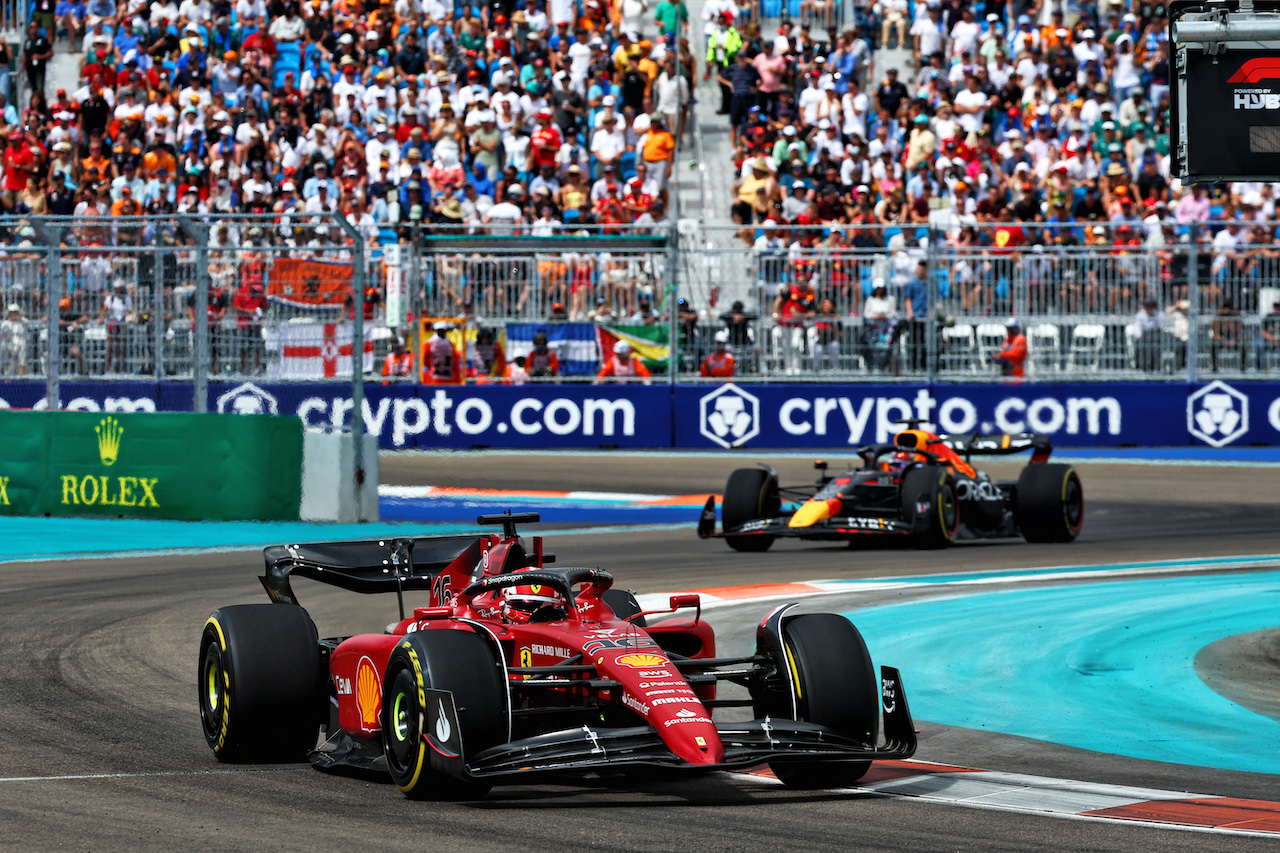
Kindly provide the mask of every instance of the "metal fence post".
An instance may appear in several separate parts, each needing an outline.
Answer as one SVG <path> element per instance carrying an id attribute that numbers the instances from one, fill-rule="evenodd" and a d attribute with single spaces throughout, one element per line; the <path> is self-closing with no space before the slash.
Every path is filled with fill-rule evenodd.
<path id="1" fill-rule="evenodd" d="M 1187 298 L 1189 302 L 1188 316 L 1187 365 L 1187 381 L 1194 384 L 1198 378 L 1199 316 L 1198 246 L 1198 242 L 1201 224 L 1193 221 L 1190 225 L 1190 239 L 1188 253 L 1188 291 Z"/>
<path id="2" fill-rule="evenodd" d="M 925 322 L 926 346 L 926 362 L 927 380 L 930 385 L 937 383 L 938 339 L 938 298 L 936 249 L 937 245 L 937 230 L 931 225 L 928 231 L 928 250 L 926 254 L 928 275 L 927 288 L 928 311 Z"/>
<path id="3" fill-rule="evenodd" d="M 679 325 L 678 288 L 679 236 L 677 224 L 672 222 L 668 231 L 667 261 L 668 271 L 668 292 L 671 297 L 668 301 L 670 346 L 669 371 L 669 384 L 673 387 L 676 383 L 681 354 L 678 330 Z"/>
<path id="4" fill-rule="evenodd" d="M 154 348 L 154 364 L 155 378 L 157 382 L 162 381 L 164 376 L 163 359 L 163 349 L 167 325 L 165 321 L 164 251 L 156 251 L 154 260 L 153 269 L 154 280 L 153 309 L 155 313 L 154 322 L 155 331 L 153 344 Z"/>
<path id="5" fill-rule="evenodd" d="M 209 229 L 186 214 L 178 218 L 178 225 L 196 242 L 196 265 L 197 269 L 194 318 L 195 328 L 193 367 L 193 380 L 194 412 L 203 413 L 207 411 L 208 377 L 210 366 L 210 341 L 208 317 L 208 298 L 210 282 L 208 267 Z"/>
<path id="6" fill-rule="evenodd" d="M 48 412 L 60 410 L 60 360 L 61 356 L 60 337 L 60 303 L 63 290 L 61 255 L 61 228 L 47 225 L 36 220 L 31 220 L 38 235 L 46 244 L 46 263 L 47 267 L 46 282 L 46 403 Z"/>
<path id="7" fill-rule="evenodd" d="M 364 399 L 363 378 L 364 330 L 365 248 L 362 233 L 339 211 L 335 211 L 334 218 L 353 243 L 353 275 L 352 279 L 353 299 L 352 364 L 352 418 L 351 431 L 354 443 L 353 454 L 353 479 L 357 504 L 360 508 L 357 513 L 357 520 L 362 521 L 367 517 L 362 498 L 365 478 L 364 441 L 364 421 L 363 417 Z"/>

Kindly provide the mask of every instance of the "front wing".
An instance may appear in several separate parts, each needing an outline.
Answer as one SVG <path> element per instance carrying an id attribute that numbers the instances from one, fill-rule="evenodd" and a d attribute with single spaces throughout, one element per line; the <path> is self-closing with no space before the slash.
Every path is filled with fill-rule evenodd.
<path id="1" fill-rule="evenodd" d="M 579 773 L 633 767 L 644 767 L 678 772 L 741 771 L 765 762 L 802 762 L 906 759 L 915 754 L 917 737 L 897 669 L 882 666 L 885 743 L 878 745 L 856 741 L 819 725 L 795 720 L 766 718 L 739 723 L 727 723 L 717 727 L 725 749 L 723 763 L 697 766 L 674 755 L 653 729 L 648 726 L 594 729 L 587 726 L 543 734 L 486 750 L 472 757 L 460 751 L 449 765 L 437 764 L 437 768 L 465 778 L 497 780 L 504 777 Z"/>
<path id="2" fill-rule="evenodd" d="M 761 535 L 807 539 L 847 539 L 864 535 L 909 535 L 917 532 L 915 525 L 901 520 L 874 515 L 854 516 L 835 516 L 805 527 L 789 527 L 790 515 L 778 516 L 753 520 L 733 528 L 728 528 L 718 532 L 716 528 L 715 501 L 713 497 L 708 499 L 699 521 L 697 532 L 699 538 L 716 538 Z"/>

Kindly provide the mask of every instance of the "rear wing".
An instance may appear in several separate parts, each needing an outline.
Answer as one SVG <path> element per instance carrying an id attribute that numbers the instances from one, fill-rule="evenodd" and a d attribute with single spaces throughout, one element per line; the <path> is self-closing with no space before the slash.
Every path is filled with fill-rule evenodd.
<path id="1" fill-rule="evenodd" d="M 442 570 L 459 561 L 469 569 L 481 560 L 483 542 L 490 537 L 482 535 L 444 537 L 390 538 L 364 541 L 272 546 L 264 548 L 265 572 L 260 579 L 269 597 L 276 603 L 298 604 L 289 582 L 292 576 L 305 577 L 357 593 L 368 594 L 423 590 L 430 590 L 436 577 Z"/>
<path id="2" fill-rule="evenodd" d="M 982 435 L 975 433 L 964 436 L 944 436 L 942 443 L 963 456 L 978 455 L 995 456 L 1016 454 L 1029 450 L 1033 451 L 1032 464 L 1040 464 L 1047 460 L 1052 451 L 1051 439 L 1048 435 L 1037 433 L 1005 434 Z"/>

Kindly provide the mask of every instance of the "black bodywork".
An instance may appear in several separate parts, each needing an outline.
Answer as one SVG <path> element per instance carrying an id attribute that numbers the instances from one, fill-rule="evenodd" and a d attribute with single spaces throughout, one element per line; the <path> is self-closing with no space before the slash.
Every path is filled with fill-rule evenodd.
<path id="1" fill-rule="evenodd" d="M 699 538 L 755 536 L 786 537 L 810 540 L 849 540 L 867 535 L 911 536 L 925 534 L 929 517 L 922 507 L 914 507 L 902 490 L 909 470 L 927 465 L 947 467 L 954 481 L 958 515 L 955 539 L 978 539 L 1022 536 L 1015 513 L 1017 480 L 996 480 L 968 464 L 973 455 L 1010 455 L 1032 450 L 1032 465 L 1045 462 L 1053 449 L 1049 437 L 1042 434 L 940 436 L 938 452 L 927 451 L 915 430 L 898 434 L 897 443 L 862 445 L 854 451 L 860 464 L 838 474 L 828 474 L 826 461 L 814 463 L 820 473 L 813 484 L 780 487 L 776 470 L 762 463 L 780 505 L 778 512 L 716 530 L 715 497 L 709 498 L 698 521 Z M 829 502 L 830 515 L 812 523 L 794 527 L 792 520 L 811 501 Z"/>

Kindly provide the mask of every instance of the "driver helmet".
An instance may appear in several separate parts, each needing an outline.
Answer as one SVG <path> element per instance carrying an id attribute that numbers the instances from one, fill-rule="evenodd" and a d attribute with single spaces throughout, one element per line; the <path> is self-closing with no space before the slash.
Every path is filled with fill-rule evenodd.
<path id="1" fill-rule="evenodd" d="M 914 461 L 916 454 L 906 451 L 896 451 L 881 462 L 880 467 L 882 471 L 893 473 L 900 473 L 910 464 Z"/>
<path id="2" fill-rule="evenodd" d="M 565 602 L 560 594 L 546 585 L 523 585 L 504 589 L 502 596 L 502 613 L 505 620 L 513 623 L 522 624 L 534 621 L 550 621 L 554 619 L 563 618 Z"/>

